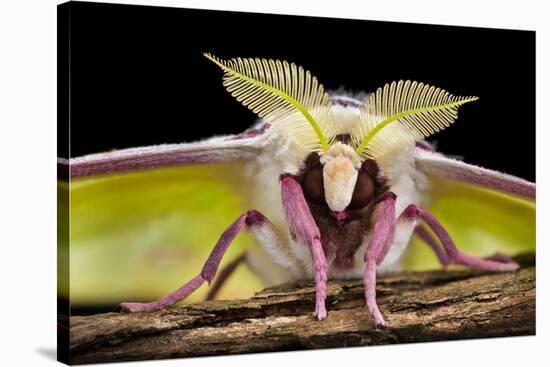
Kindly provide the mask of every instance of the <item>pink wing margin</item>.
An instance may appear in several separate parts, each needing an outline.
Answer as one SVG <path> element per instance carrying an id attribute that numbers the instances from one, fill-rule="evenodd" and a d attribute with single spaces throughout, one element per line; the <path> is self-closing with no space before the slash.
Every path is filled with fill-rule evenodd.
<path id="1" fill-rule="evenodd" d="M 529 199 L 535 200 L 536 196 L 536 191 L 535 184 L 523 179 L 510 175 L 487 169 L 473 165 L 454 159 L 446 157 L 444 155 L 421 148 L 417 148 L 415 152 L 415 159 L 417 168 L 426 175 L 440 177 L 446 179 L 477 185 L 486 188 L 517 196 Z"/>
<path id="2" fill-rule="evenodd" d="M 249 130 L 241 135 L 237 135 L 213 138 L 193 143 L 169 144 L 132 148 L 88 155 L 69 159 L 58 158 L 58 172 L 70 170 L 70 178 L 76 178 L 157 168 L 198 164 L 224 163 L 254 159 L 263 148 L 268 135 L 264 132 L 268 129 L 264 128 Z"/>

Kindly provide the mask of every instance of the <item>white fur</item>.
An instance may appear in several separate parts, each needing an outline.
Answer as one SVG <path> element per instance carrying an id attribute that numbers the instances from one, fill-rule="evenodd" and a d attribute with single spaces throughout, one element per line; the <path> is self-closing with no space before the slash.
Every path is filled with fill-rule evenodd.
<path id="1" fill-rule="evenodd" d="M 260 245 L 278 266 L 284 267 L 292 278 L 310 278 L 314 275 L 310 251 L 306 246 L 292 240 L 284 215 L 280 191 L 279 176 L 283 173 L 298 174 L 303 167 L 303 163 L 309 152 L 305 151 L 291 141 L 274 125 L 267 134 L 263 151 L 246 167 L 246 173 L 252 181 L 251 190 L 247 193 L 250 199 L 249 207 L 263 213 L 274 225 L 273 233 L 257 231 L 255 235 Z M 377 162 L 382 174 L 387 181 L 390 190 L 396 194 L 396 217 L 411 203 L 419 203 L 420 199 L 419 187 L 424 187 L 426 178 L 415 169 L 414 146 L 408 146 Z M 390 271 L 399 265 L 399 261 L 408 244 L 414 228 L 413 224 L 399 221 L 396 230 L 395 240 L 384 260 L 379 267 L 380 272 Z M 344 272 L 329 269 L 329 278 L 362 278 L 364 265 L 363 258 L 371 233 L 367 233 L 363 242 L 354 257 L 354 267 Z M 338 133 L 350 133 L 359 110 L 353 107 L 334 106 L 333 111 Z"/>
<path id="2" fill-rule="evenodd" d="M 360 110 L 356 108 L 345 107 L 338 105 L 333 105 L 332 110 L 333 114 L 335 117 L 336 122 L 339 133 L 344 134 L 351 134 L 354 128 L 359 121 L 359 116 Z M 351 99 L 349 98 L 341 98 L 344 99 Z"/>
<path id="3" fill-rule="evenodd" d="M 344 211 L 351 201 L 355 186 L 358 174 L 357 170 L 361 165 L 360 158 L 350 146 L 337 142 L 326 153 L 321 156 L 320 161 L 323 165 L 323 179 L 325 195 L 325 199 L 330 209 L 335 212 Z"/>
<path id="4" fill-rule="evenodd" d="M 276 265 L 291 272 L 293 278 L 298 278 L 303 268 L 303 266 L 295 256 L 294 257 L 286 237 L 281 235 L 275 227 L 270 222 L 266 222 L 259 226 L 255 227 L 251 230 L 256 239 L 262 246 L 263 251 L 271 258 Z"/>
<path id="5" fill-rule="evenodd" d="M 266 286 L 271 286 L 292 280 L 297 278 L 297 275 L 293 275 L 289 272 L 287 267 L 282 267 L 274 263 L 272 256 L 266 253 L 262 247 L 260 246 L 248 250 L 246 258 L 246 262 L 249 269 L 263 281 Z M 297 267 L 293 267 L 290 269 L 300 269 Z"/>
<path id="6" fill-rule="evenodd" d="M 337 157 L 324 165 L 323 172 L 323 178 L 325 193 L 325 199 L 330 209 L 335 212 L 339 212 L 344 211 L 351 201 L 355 186 L 358 174 L 358 171 L 353 167 L 348 159 L 344 157 Z"/>
<path id="7" fill-rule="evenodd" d="M 378 265 L 377 272 L 380 273 L 384 273 L 397 270 L 400 264 L 400 260 L 406 249 L 416 225 L 416 221 L 403 220 L 399 220 L 397 224 L 395 236 L 393 244 L 388 253 L 380 265 Z"/>

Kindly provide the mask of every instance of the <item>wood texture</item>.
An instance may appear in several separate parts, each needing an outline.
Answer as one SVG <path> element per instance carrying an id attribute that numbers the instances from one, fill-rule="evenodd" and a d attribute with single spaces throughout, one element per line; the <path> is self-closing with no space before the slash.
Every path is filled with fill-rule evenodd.
<path id="1" fill-rule="evenodd" d="M 487 273 L 465 270 L 449 270 L 419 273 L 403 273 L 388 275 L 379 279 L 377 286 L 378 302 L 388 324 L 384 330 L 375 330 L 363 300 L 363 285 L 361 281 L 329 281 L 327 306 L 329 312 L 327 320 L 317 322 L 312 315 L 314 307 L 314 284 L 296 284 L 267 289 L 249 299 L 225 301 L 210 301 L 197 304 L 177 306 L 151 313 L 131 314 L 112 313 L 71 317 L 70 361 L 74 364 L 259 352 L 387 344 L 535 334 L 535 259 L 531 256 L 521 262 L 533 264 L 513 273 Z"/>

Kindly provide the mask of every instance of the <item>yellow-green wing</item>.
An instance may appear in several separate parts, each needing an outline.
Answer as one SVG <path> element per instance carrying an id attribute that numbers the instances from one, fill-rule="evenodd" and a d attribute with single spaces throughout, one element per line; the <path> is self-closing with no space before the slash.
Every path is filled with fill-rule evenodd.
<path id="1" fill-rule="evenodd" d="M 467 164 L 435 153 L 419 151 L 417 155 L 417 167 L 428 176 L 430 187 L 424 204 L 435 217 L 439 220 L 449 233 L 459 249 L 471 255 L 486 256 L 499 252 L 510 255 L 528 251 L 535 251 L 536 208 L 535 203 L 535 185 L 519 178 Z M 415 236 L 403 261 L 407 269 L 422 270 L 441 267 L 431 249 Z"/>
<path id="2" fill-rule="evenodd" d="M 178 148 L 180 161 L 174 164 L 174 156 L 161 158 L 158 151 L 173 153 L 174 145 L 158 149 L 138 148 L 137 155 L 135 149 L 79 158 L 71 161 L 71 183 L 59 182 L 59 191 L 70 189 L 70 244 L 59 243 L 59 246 L 70 246 L 70 298 L 72 306 L 98 306 L 115 305 L 124 301 L 145 301 L 155 299 L 167 294 L 198 274 L 220 235 L 235 219 L 247 209 L 244 194 L 249 181 L 242 175 L 245 162 L 255 155 L 251 154 L 259 145 L 258 141 L 246 138 L 228 142 L 206 142 L 198 144 L 181 144 Z M 244 267 L 240 267 L 221 291 L 220 298 L 235 298 L 249 296 L 261 288 L 261 282 Z M 222 261 L 221 267 L 255 244 L 253 237 L 246 231 L 239 234 Z M 203 286 L 187 299 L 192 302 L 204 298 L 209 287 Z M 196 153 L 207 158 L 188 166 L 186 159 Z M 98 162 L 98 158 L 106 156 L 117 158 Z M 87 170 L 83 169 L 83 162 L 87 164 Z"/>

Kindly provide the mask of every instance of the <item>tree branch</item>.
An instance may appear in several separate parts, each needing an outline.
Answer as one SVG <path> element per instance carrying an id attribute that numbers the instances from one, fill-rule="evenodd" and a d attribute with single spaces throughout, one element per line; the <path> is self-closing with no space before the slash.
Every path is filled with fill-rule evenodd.
<path id="1" fill-rule="evenodd" d="M 400 273 L 380 277 L 377 284 L 378 304 L 389 326 L 382 330 L 373 329 L 372 320 L 364 304 L 362 281 L 329 281 L 327 303 L 328 319 L 317 322 L 312 315 L 314 308 L 314 288 L 312 284 L 285 285 L 265 290 L 250 299 L 226 301 L 210 301 L 197 304 L 178 306 L 155 312 L 132 314 L 109 313 L 90 316 L 75 316 L 70 319 L 71 338 L 70 343 L 71 363 L 90 363 L 273 351 L 386 344 L 535 334 L 535 275 L 534 258 L 531 254 L 520 261 L 532 264 L 512 273 L 487 273 L 465 270 L 449 270 L 418 273 Z"/>

